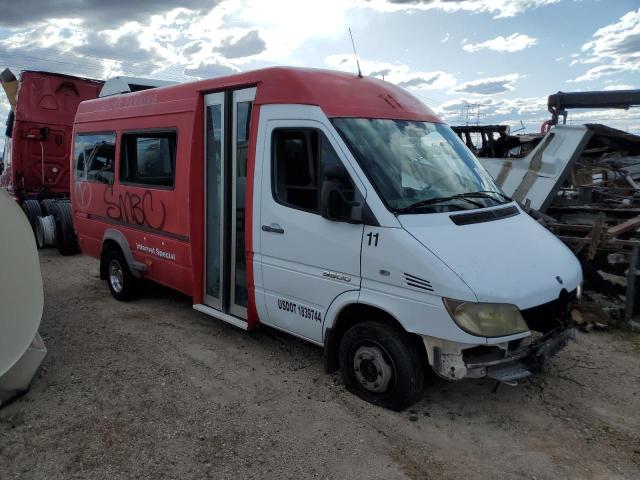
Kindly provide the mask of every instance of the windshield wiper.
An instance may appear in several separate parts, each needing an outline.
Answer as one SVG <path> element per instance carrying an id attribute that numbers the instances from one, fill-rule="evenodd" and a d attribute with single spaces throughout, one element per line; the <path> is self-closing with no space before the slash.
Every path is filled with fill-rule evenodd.
<path id="1" fill-rule="evenodd" d="M 504 199 L 503 203 L 507 203 L 513 201 L 511 198 L 504 194 L 499 192 L 488 190 L 481 190 L 483 191 L 478 191 L 459 194 L 454 196 L 457 198 L 490 198 L 494 200 L 496 199 L 490 195 L 496 195 Z"/>
<path id="2" fill-rule="evenodd" d="M 440 197 L 436 197 L 428 199 L 421 200 L 410 205 L 402 208 L 396 209 L 396 213 L 406 213 L 414 210 L 421 207 L 438 204 L 455 200 L 462 200 L 482 209 L 483 205 L 470 199 L 464 196 L 454 195 L 456 196 Z M 461 209 L 461 207 L 457 207 Z"/>

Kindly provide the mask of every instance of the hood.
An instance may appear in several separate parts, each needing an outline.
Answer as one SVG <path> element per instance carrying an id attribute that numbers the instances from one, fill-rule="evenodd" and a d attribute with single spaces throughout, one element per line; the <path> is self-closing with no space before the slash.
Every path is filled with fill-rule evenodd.
<path id="1" fill-rule="evenodd" d="M 572 292 L 582 281 L 581 267 L 577 258 L 559 239 L 518 208 L 518 214 L 510 217 L 459 225 L 452 221 L 451 216 L 462 214 L 461 212 L 398 216 L 400 223 L 409 233 L 453 270 L 473 291 L 479 302 L 499 302 L 515 304 L 519 309 L 526 309 L 557 299 L 563 289 Z M 478 209 L 467 213 L 479 213 Z M 501 206 L 487 211 L 505 207 Z"/>

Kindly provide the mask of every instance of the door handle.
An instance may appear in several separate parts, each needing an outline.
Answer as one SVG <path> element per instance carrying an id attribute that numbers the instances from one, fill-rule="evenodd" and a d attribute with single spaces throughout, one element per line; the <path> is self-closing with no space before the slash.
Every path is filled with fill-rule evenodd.
<path id="1" fill-rule="evenodd" d="M 272 224 L 271 226 L 267 225 L 262 225 L 261 230 L 267 232 L 280 234 L 284 234 L 284 229 L 277 224 Z"/>

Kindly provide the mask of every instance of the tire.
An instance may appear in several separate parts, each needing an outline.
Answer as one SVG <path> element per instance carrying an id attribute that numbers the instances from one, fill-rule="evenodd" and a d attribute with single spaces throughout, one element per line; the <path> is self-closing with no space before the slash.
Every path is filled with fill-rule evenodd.
<path id="1" fill-rule="evenodd" d="M 51 198 L 47 198 L 40 201 L 40 204 L 42 212 L 42 216 L 55 215 L 56 200 Z"/>
<path id="2" fill-rule="evenodd" d="M 42 211 L 39 203 L 35 200 L 26 200 L 22 202 L 22 208 L 32 228 L 35 237 L 36 231 L 36 225 L 38 217 L 42 216 Z"/>
<path id="3" fill-rule="evenodd" d="M 366 321 L 355 325 L 346 331 L 340 343 L 339 352 L 340 367 L 347 388 L 361 398 L 371 403 L 396 411 L 404 410 L 418 399 L 423 389 L 425 373 L 425 360 L 415 340 L 403 330 L 380 321 Z"/>
<path id="4" fill-rule="evenodd" d="M 106 281 L 113 297 L 120 301 L 128 301 L 133 299 L 137 296 L 138 290 L 138 280 L 134 277 L 129 268 L 126 260 L 121 250 L 116 247 L 111 247 L 104 251 L 102 260 L 105 266 Z"/>
<path id="5" fill-rule="evenodd" d="M 56 230 L 55 219 L 53 215 L 48 215 L 46 216 L 38 217 L 36 227 L 36 245 L 41 249 L 50 246 L 54 246 L 56 243 Z"/>
<path id="6" fill-rule="evenodd" d="M 54 216 L 56 220 L 56 240 L 58 249 L 61 254 L 67 256 L 76 254 L 79 250 L 77 237 L 73 226 L 71 208 L 70 203 L 65 201 L 54 202 Z"/>

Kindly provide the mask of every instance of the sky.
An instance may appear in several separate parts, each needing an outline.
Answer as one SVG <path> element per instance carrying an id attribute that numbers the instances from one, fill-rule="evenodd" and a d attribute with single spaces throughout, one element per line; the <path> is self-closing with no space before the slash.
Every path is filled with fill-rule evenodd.
<path id="1" fill-rule="evenodd" d="M 411 91 L 450 124 L 481 123 L 507 123 L 513 131 L 536 132 L 549 116 L 546 106 L 547 96 L 556 92 L 640 88 L 640 0 L 193 0 L 0 0 L 0 67 L 10 67 L 15 73 L 25 69 L 51 71 L 100 79 L 123 75 L 183 82 L 282 64 L 357 72 L 349 32 L 351 27 L 363 75 L 377 76 Z M 640 134 L 640 107 L 631 110 L 571 111 L 569 121 L 575 123 L 599 122 Z M 0 101 L 0 118 L 6 118 L 9 107 L 3 95 Z"/>

